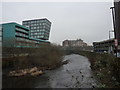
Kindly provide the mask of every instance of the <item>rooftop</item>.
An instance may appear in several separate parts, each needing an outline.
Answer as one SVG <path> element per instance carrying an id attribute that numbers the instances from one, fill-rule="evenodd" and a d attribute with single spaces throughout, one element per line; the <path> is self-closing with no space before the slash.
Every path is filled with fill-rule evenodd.
<path id="1" fill-rule="evenodd" d="M 31 21 L 42 20 L 46 20 L 51 23 L 47 18 L 43 18 L 41 19 L 31 19 L 22 21 L 22 22 Z"/>
<path id="2" fill-rule="evenodd" d="M 11 23 L 6 23 L 0 24 L 1 25 L 16 25 L 23 28 L 28 29 L 30 29 L 26 27 L 15 22 L 9 22 Z"/>

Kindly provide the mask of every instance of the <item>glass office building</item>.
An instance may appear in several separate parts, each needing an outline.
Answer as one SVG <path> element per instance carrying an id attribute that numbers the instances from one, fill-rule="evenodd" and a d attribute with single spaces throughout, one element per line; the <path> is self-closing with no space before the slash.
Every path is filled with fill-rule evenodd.
<path id="1" fill-rule="evenodd" d="M 51 27 L 51 23 L 48 19 L 44 18 L 45 19 L 41 19 L 27 20 L 22 22 L 22 26 L 23 25 L 29 28 L 30 30 L 29 34 L 31 38 L 41 39 L 44 40 L 49 40 L 50 29 Z"/>
<path id="2" fill-rule="evenodd" d="M 4 48 L 5 47 L 36 47 L 40 45 L 38 44 L 45 43 L 49 43 L 49 41 L 45 40 L 38 39 L 34 38 L 31 38 L 29 34 L 30 34 L 29 31 L 30 33 L 30 29 L 24 26 L 13 22 L 14 23 L 5 23 L 0 25 L 0 44 L 2 44 Z"/>

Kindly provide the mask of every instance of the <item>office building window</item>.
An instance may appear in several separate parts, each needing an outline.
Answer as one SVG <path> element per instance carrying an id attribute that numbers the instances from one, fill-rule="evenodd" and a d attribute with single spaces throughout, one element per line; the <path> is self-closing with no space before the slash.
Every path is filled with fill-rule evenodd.
<path id="1" fill-rule="evenodd" d="M 34 38 L 40 38 L 42 35 L 42 37 L 45 41 L 46 38 L 46 40 L 49 39 L 49 35 L 46 34 L 49 34 L 50 30 L 49 31 L 51 24 L 47 19 L 37 19 L 39 20 L 35 20 L 23 21 L 26 22 L 30 22 L 28 23 L 24 23 L 24 24 L 29 26 L 30 28 L 30 33 L 31 31 L 30 36 L 33 36 L 34 34 Z M 33 32 L 34 32 L 34 33 L 33 34 Z M 36 36 L 35 37 L 35 35 L 36 35 Z M 47 36 L 46 37 L 46 35 L 47 35 Z"/>

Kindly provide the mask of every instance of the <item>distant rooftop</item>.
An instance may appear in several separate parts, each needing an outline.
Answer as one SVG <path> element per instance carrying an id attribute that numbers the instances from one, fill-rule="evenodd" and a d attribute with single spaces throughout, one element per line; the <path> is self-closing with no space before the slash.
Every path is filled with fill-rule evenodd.
<path id="1" fill-rule="evenodd" d="M 76 39 L 72 40 L 74 39 L 70 40 L 67 39 L 67 41 L 84 41 L 81 39 Z"/>
<path id="2" fill-rule="evenodd" d="M 110 41 L 114 40 L 114 38 L 110 38 L 112 39 L 109 39 L 101 41 L 93 42 L 94 43 L 98 43 L 103 42 Z"/>

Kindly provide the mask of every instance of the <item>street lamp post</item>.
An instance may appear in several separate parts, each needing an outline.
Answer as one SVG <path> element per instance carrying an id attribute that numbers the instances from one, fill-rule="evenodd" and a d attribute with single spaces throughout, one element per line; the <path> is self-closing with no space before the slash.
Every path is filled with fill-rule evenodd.
<path id="1" fill-rule="evenodd" d="M 110 7 L 111 10 L 112 8 L 112 15 L 113 21 L 114 33 L 115 41 L 117 41 L 116 34 L 116 28 L 115 19 L 115 15 L 114 8 L 116 7 Z M 117 46 L 115 45 L 116 56 L 117 58 Z"/>
<path id="2" fill-rule="evenodd" d="M 116 29 L 115 31 L 116 27 L 115 20 L 115 15 L 114 8 L 116 7 L 110 7 L 111 10 L 112 8 L 112 14 L 113 22 L 114 32 L 114 36 L 116 40 Z"/>

